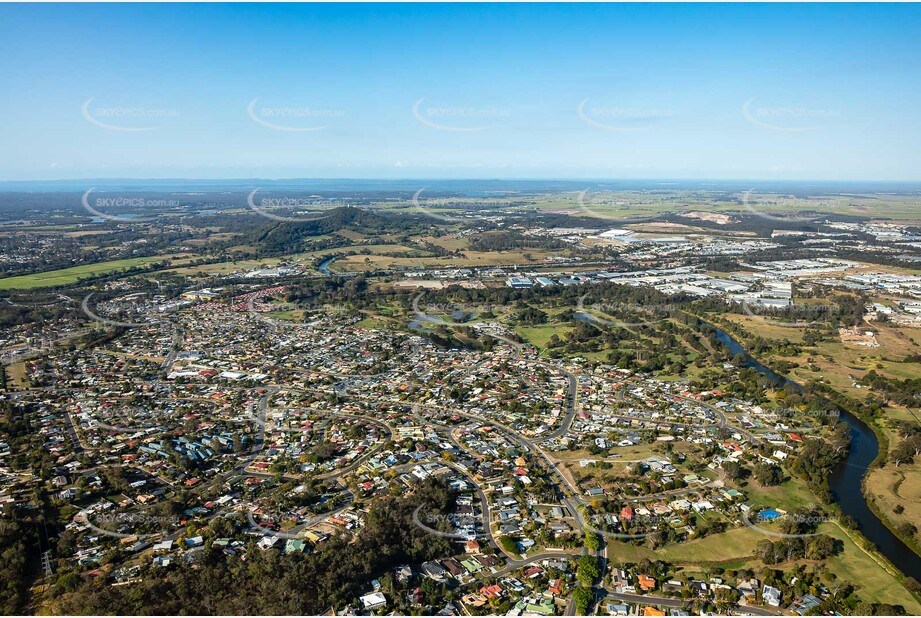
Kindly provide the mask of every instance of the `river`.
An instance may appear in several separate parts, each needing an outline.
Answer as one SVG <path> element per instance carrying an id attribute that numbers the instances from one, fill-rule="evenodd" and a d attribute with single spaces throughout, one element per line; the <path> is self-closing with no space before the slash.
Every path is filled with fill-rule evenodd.
<path id="1" fill-rule="evenodd" d="M 834 468 L 829 478 L 829 484 L 833 498 L 843 513 L 854 518 L 861 533 L 868 539 L 902 572 L 921 581 L 921 557 L 903 542 L 884 525 L 867 504 L 861 488 L 863 477 L 878 454 L 879 446 L 875 433 L 863 421 L 846 411 L 842 410 L 840 420 L 850 427 L 851 441 L 848 457 Z M 742 346 L 723 330 L 715 327 L 717 339 L 729 349 L 732 355 L 743 354 L 746 359 L 746 365 L 765 375 L 781 387 L 789 384 L 802 391 L 800 385 L 773 371 L 752 357 Z"/>
<path id="2" fill-rule="evenodd" d="M 332 256 L 324 259 L 317 267 L 324 275 L 330 276 L 333 274 L 329 268 L 330 264 L 336 259 L 336 256 Z"/>

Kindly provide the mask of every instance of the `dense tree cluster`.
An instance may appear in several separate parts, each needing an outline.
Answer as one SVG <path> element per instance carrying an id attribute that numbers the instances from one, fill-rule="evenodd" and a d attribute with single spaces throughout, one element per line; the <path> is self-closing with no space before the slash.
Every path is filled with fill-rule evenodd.
<path id="1" fill-rule="evenodd" d="M 828 486 L 828 478 L 832 469 L 847 456 L 850 443 L 849 427 L 840 423 L 835 429 L 829 441 L 819 438 L 806 439 L 793 461 L 793 470 L 803 476 L 814 493 L 826 502 L 831 502 L 831 495 Z"/>
<path id="2" fill-rule="evenodd" d="M 494 251 L 505 251 L 519 249 L 539 248 L 546 249 L 559 249 L 567 246 L 562 241 L 550 236 L 525 235 L 516 231 L 495 231 L 472 235 L 468 246 L 471 250 L 487 252 Z"/>
<path id="3" fill-rule="evenodd" d="M 823 560 L 843 551 L 843 542 L 827 535 L 822 534 L 803 538 L 785 538 L 775 541 L 766 539 L 759 541 L 756 550 L 756 555 L 766 564 L 772 565 L 800 559 L 815 560 Z"/>
<path id="4" fill-rule="evenodd" d="M 69 614 L 151 614 L 298 615 L 323 614 L 332 607 L 340 607 L 356 602 L 358 596 L 366 592 L 367 583 L 401 564 L 422 562 L 451 555 L 454 550 L 447 539 L 431 535 L 412 523 L 413 512 L 421 505 L 429 513 L 446 513 L 453 507 L 453 496 L 443 484 L 432 481 L 422 485 L 410 496 L 383 497 L 372 506 L 364 526 L 353 541 L 346 535 L 332 537 L 307 554 L 280 554 L 275 551 L 261 551 L 251 544 L 245 560 L 226 556 L 217 548 L 208 545 L 200 560 L 193 565 L 180 565 L 131 586 L 114 587 L 101 580 L 88 580 L 72 592 L 61 595 L 56 602 L 57 612 Z"/>
<path id="5" fill-rule="evenodd" d="M 871 369 L 860 380 L 861 385 L 867 386 L 880 393 L 888 400 L 900 405 L 911 406 L 918 406 L 921 395 L 921 378 L 912 378 L 901 380 L 894 378 L 889 378 Z"/>
<path id="6" fill-rule="evenodd" d="M 914 463 L 921 454 L 921 434 L 914 434 L 903 439 L 893 450 L 890 454 L 890 457 L 896 465 L 907 464 Z"/>
<path id="7" fill-rule="evenodd" d="M 26 605 L 28 601 L 28 583 L 30 579 L 28 557 L 36 551 L 34 544 L 35 540 L 31 531 L 25 530 L 23 525 L 13 517 L 7 515 L 0 518 L 0 612 L 4 615 L 20 615 L 26 613 Z"/>

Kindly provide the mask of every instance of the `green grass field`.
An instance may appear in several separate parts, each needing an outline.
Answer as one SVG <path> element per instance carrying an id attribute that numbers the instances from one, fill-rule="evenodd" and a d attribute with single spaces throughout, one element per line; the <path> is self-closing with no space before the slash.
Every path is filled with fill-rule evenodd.
<path id="1" fill-rule="evenodd" d="M 829 559 L 825 563 L 827 568 L 841 578 L 857 585 L 858 595 L 870 600 L 904 606 L 908 615 L 921 615 L 921 605 L 904 587 L 897 579 L 878 564 L 872 556 L 858 547 L 840 527 L 830 523 L 820 526 L 819 531 L 842 540 L 844 544 L 844 553 Z"/>
<path id="2" fill-rule="evenodd" d="M 803 197 L 753 192 L 746 197 L 747 206 L 742 203 L 742 193 L 736 193 L 737 200 L 716 200 L 709 196 L 695 192 L 678 190 L 651 193 L 643 191 L 590 191 L 585 194 L 580 204 L 578 192 L 542 195 L 533 197 L 534 206 L 539 210 L 587 215 L 615 220 L 619 218 L 652 216 L 667 212 L 755 212 L 781 216 L 797 212 L 816 211 L 867 217 L 882 217 L 905 221 L 916 221 L 920 219 L 916 198 L 909 195 L 868 194 L 864 195 L 818 195 Z"/>
<path id="3" fill-rule="evenodd" d="M 76 283 L 82 278 L 96 275 L 112 273 L 135 266 L 142 266 L 162 261 L 177 256 L 154 256 L 150 257 L 131 258 L 78 266 L 58 270 L 0 279 L 0 290 L 21 289 L 32 289 L 65 285 Z"/>
<path id="4" fill-rule="evenodd" d="M 515 326 L 515 331 L 527 342 L 540 348 L 546 348 L 551 337 L 555 334 L 562 339 L 568 331 L 572 330 L 570 327 L 557 324 L 548 324 L 540 326 Z"/>
<path id="5" fill-rule="evenodd" d="M 776 540 L 752 528 L 740 527 L 718 534 L 680 544 L 670 545 L 655 552 L 644 546 L 635 546 L 629 543 L 607 540 L 607 556 L 613 563 L 636 562 L 644 558 L 665 560 L 676 565 L 692 565 L 697 562 L 720 561 L 724 568 L 752 567 L 756 572 L 765 566 L 758 560 L 745 559 L 752 555 L 758 542 L 763 539 Z M 918 615 L 921 610 L 921 605 L 899 582 L 896 578 L 875 562 L 873 557 L 857 546 L 842 529 L 831 522 L 820 525 L 819 531 L 842 540 L 845 550 L 839 555 L 824 561 L 826 568 L 837 577 L 854 584 L 858 587 L 858 596 L 867 600 L 905 606 L 908 615 Z M 810 565 L 810 561 L 800 561 Z"/>

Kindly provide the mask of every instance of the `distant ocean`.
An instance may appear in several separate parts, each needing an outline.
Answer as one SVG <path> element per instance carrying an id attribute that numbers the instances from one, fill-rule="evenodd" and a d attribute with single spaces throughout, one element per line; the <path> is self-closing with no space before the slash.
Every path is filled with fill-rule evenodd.
<path id="1" fill-rule="evenodd" d="M 754 189 L 759 193 L 856 193 L 860 192 L 885 193 L 910 193 L 921 192 L 921 181 L 903 182 L 859 181 L 792 181 L 759 179 L 743 180 L 598 179 L 572 180 L 471 179 L 467 180 L 447 179 L 262 179 L 254 178 L 232 179 L 125 179 L 104 178 L 91 179 L 0 181 L 0 192 L 54 192 L 85 191 L 89 188 L 110 191 L 196 192 L 247 191 L 258 187 L 265 190 L 368 191 L 416 191 L 423 187 L 428 195 L 438 192 L 465 192 L 471 195 L 491 195 L 495 192 L 548 192 L 592 190 L 682 190 L 724 192 L 736 192 Z"/>

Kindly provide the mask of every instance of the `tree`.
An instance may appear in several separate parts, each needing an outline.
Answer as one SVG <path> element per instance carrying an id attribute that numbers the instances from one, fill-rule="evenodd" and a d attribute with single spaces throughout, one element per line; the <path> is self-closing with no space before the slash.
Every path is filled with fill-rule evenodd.
<path id="1" fill-rule="evenodd" d="M 573 598 L 575 605 L 575 611 L 576 615 L 585 616 L 589 614 L 590 607 L 594 600 L 594 596 L 590 588 L 581 586 L 575 588 L 572 593 Z"/>
<path id="2" fill-rule="evenodd" d="M 913 537 L 917 532 L 917 527 L 909 521 L 905 521 L 899 523 L 896 527 L 896 531 L 900 536 L 907 537 Z"/>
<path id="3" fill-rule="evenodd" d="M 597 558 L 593 556 L 584 555 L 579 557 L 577 562 L 576 577 L 581 584 L 588 587 L 592 586 L 595 581 L 600 575 L 599 562 Z"/>
<path id="4" fill-rule="evenodd" d="M 368 580 L 380 577 L 400 564 L 424 562 L 453 555 L 454 549 L 447 539 L 431 535 L 413 523 L 413 513 L 421 507 L 428 513 L 447 513 L 453 508 L 452 495 L 447 485 L 431 480 L 417 484 L 413 493 L 396 498 L 384 496 L 376 499 L 366 514 L 364 527 L 354 535 L 335 534 L 308 553 L 283 554 L 251 548 L 245 561 L 216 552 L 206 552 L 195 565 L 180 564 L 129 587 L 101 585 L 99 581 L 85 580 L 75 592 L 58 598 L 61 612 L 69 614 L 117 614 L 134 615 L 142 613 L 177 615 L 185 613 L 243 615 L 317 615 L 334 606 L 343 607 L 364 592 Z M 235 590 L 233 597 L 225 590 Z"/>
<path id="5" fill-rule="evenodd" d="M 725 461 L 721 466 L 731 480 L 737 481 L 746 477 L 749 471 L 736 461 Z"/>
<path id="6" fill-rule="evenodd" d="M 766 487 L 779 485 L 782 482 L 783 476 L 781 469 L 777 466 L 763 462 L 758 464 L 754 468 L 754 475 L 759 484 Z"/>
<path id="7" fill-rule="evenodd" d="M 507 554 L 514 555 L 519 553 L 518 547 L 515 541 L 510 536 L 504 535 L 499 537 L 498 541 L 500 546 Z"/>
<path id="8" fill-rule="evenodd" d="M 584 529 L 584 545 L 586 549 L 592 552 L 598 551 L 601 547 L 601 539 L 599 535 L 588 529 Z"/>

